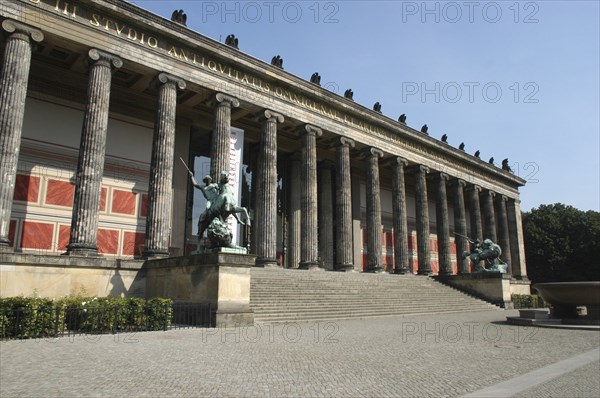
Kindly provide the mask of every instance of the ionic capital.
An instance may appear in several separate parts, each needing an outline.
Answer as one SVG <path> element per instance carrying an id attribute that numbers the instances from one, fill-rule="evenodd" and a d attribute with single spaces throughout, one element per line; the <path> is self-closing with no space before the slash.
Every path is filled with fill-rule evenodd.
<path id="1" fill-rule="evenodd" d="M 508 202 L 509 198 L 509 197 L 503 194 L 498 194 L 497 196 L 497 200 L 500 202 L 506 202 L 504 203 Z"/>
<path id="2" fill-rule="evenodd" d="M 2 22 L 2 27 L 4 31 L 14 34 L 19 35 L 17 37 L 23 40 L 29 40 L 29 38 L 35 42 L 40 42 L 44 39 L 44 35 L 42 31 L 38 29 L 14 20 L 7 19 Z"/>
<path id="3" fill-rule="evenodd" d="M 239 107 L 240 103 L 238 99 L 235 97 L 219 92 L 214 95 L 213 100 L 215 102 L 218 104 L 225 104 L 235 108 Z"/>
<path id="4" fill-rule="evenodd" d="M 393 167 L 396 166 L 403 168 L 407 166 L 408 165 L 408 161 L 404 158 L 397 156 L 395 156 L 389 159 L 389 165 Z"/>
<path id="5" fill-rule="evenodd" d="M 315 136 L 317 137 L 322 135 L 322 129 L 319 128 L 315 126 L 309 124 L 305 124 L 305 125 L 300 126 L 297 131 L 300 136 L 309 135 Z"/>
<path id="6" fill-rule="evenodd" d="M 186 88 L 186 84 L 184 80 L 172 75 L 162 72 L 157 77 L 156 81 L 161 84 L 171 84 L 175 85 L 175 87 L 181 90 L 185 89 Z"/>
<path id="7" fill-rule="evenodd" d="M 267 109 L 261 112 L 257 115 L 257 120 L 261 122 L 268 121 L 278 123 L 283 123 L 284 121 L 284 116 L 280 114 L 273 111 Z"/>
<path id="8" fill-rule="evenodd" d="M 355 147 L 355 141 L 349 138 L 345 137 L 340 137 L 338 142 L 338 146 L 346 146 L 350 148 L 351 149 Z"/>
<path id="9" fill-rule="evenodd" d="M 91 64 L 97 65 L 101 65 L 109 67 L 119 68 L 122 67 L 123 63 L 120 57 L 102 51 L 94 48 L 89 50 L 88 55 L 91 61 Z"/>
<path id="10" fill-rule="evenodd" d="M 372 147 L 367 147 L 369 148 L 365 148 L 362 152 L 363 156 L 365 156 L 367 158 L 373 157 L 378 158 L 382 158 L 383 156 L 383 151 L 382 151 L 379 149 Z"/>
<path id="11" fill-rule="evenodd" d="M 410 172 L 417 174 L 422 174 L 426 175 L 430 172 L 430 168 L 424 165 L 414 165 L 410 167 Z"/>
<path id="12" fill-rule="evenodd" d="M 474 191 L 476 191 L 478 193 L 482 192 L 482 188 L 478 185 L 473 184 L 468 186 L 467 185 L 466 190 L 467 192 Z"/>
<path id="13" fill-rule="evenodd" d="M 436 180 L 441 181 L 448 181 L 449 179 L 449 175 L 445 173 L 441 172 L 437 172 L 433 174 L 435 176 Z"/>
<path id="14" fill-rule="evenodd" d="M 488 189 L 481 191 L 481 196 L 485 197 L 488 196 L 492 198 L 493 199 L 496 195 L 497 194 L 493 191 Z"/>
<path id="15" fill-rule="evenodd" d="M 466 181 L 462 179 L 458 178 L 454 178 L 450 183 L 451 186 L 461 187 L 464 189 L 466 186 Z"/>

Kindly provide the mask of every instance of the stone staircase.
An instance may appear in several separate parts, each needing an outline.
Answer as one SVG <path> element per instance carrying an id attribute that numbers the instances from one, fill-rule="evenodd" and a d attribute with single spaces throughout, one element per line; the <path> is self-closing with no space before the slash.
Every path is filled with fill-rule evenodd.
<path id="1" fill-rule="evenodd" d="M 252 268 L 251 273 L 250 305 L 254 313 L 255 323 L 268 323 L 346 319 L 415 314 L 461 312 L 472 311 L 499 310 L 499 307 L 470 296 L 425 276 L 354 273 Z"/>

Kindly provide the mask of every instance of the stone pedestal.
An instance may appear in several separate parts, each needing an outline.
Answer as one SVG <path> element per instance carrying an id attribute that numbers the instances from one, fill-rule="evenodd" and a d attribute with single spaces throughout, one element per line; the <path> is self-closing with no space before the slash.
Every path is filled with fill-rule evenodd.
<path id="1" fill-rule="evenodd" d="M 513 304 L 511 300 L 512 291 L 511 290 L 511 279 L 510 275 L 497 272 L 483 272 L 479 273 L 473 273 L 461 275 L 441 275 L 434 278 L 439 281 L 471 295 L 508 309 L 513 308 Z"/>
<path id="2" fill-rule="evenodd" d="M 254 318 L 250 305 L 250 294 L 251 268 L 255 265 L 256 257 L 251 255 L 224 253 L 213 253 L 198 255 L 151 260 L 146 261 L 145 267 L 147 274 L 147 298 L 162 297 L 177 301 L 203 303 L 210 304 L 216 307 L 216 327 L 229 327 L 249 325 L 253 324 Z"/>
<path id="3" fill-rule="evenodd" d="M 355 144 L 353 140 L 341 137 L 336 149 L 336 231 L 336 270 L 341 271 L 350 272 L 354 272 L 354 263 L 352 221 L 352 191 L 350 163 L 350 149 L 354 148 Z"/>
<path id="4" fill-rule="evenodd" d="M 112 72 L 112 68 L 118 68 L 122 66 L 122 60 L 116 56 L 94 49 L 89 50 L 90 66 L 88 90 L 81 137 L 78 165 L 75 180 L 75 187 L 70 238 L 67 248 L 68 254 L 91 256 L 98 255 L 97 248 L 97 236 L 100 200 L 104 166 L 107 130 L 108 124 L 110 91 Z"/>
<path id="5" fill-rule="evenodd" d="M 178 78 L 161 72 L 157 80 L 159 87 L 157 102 L 158 102 L 154 131 L 152 149 L 148 199 L 148 211 L 146 219 L 145 247 L 143 253 L 144 257 L 165 257 L 169 255 L 169 249 L 172 212 L 172 187 L 177 98 L 177 89 L 185 89 L 185 82 Z"/>
<path id="6" fill-rule="evenodd" d="M 0 251 L 12 251 L 12 242 L 8 240 L 11 213 L 21 139 L 23 121 L 32 49 L 31 41 L 38 42 L 42 41 L 44 37 L 43 33 L 39 30 L 15 21 L 6 19 L 2 23 L 2 30 L 8 32 L 0 78 L 0 217 Z"/>

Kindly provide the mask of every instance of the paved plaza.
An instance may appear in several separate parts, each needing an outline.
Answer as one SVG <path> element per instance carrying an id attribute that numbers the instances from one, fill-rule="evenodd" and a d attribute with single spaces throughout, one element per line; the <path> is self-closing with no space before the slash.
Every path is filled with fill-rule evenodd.
<path id="1" fill-rule="evenodd" d="M 521 327 L 503 324 L 507 315 L 516 315 L 516 311 L 489 311 L 472 313 L 396 317 L 314 323 L 293 323 L 230 329 L 193 329 L 158 332 L 2 342 L 0 346 L 0 397 L 86 397 L 90 396 L 141 397 L 179 396 L 188 397 L 224 396 L 247 397 L 376 397 L 471 396 L 566 397 L 600 397 L 600 363 L 599 359 L 600 333 L 593 331 Z"/>

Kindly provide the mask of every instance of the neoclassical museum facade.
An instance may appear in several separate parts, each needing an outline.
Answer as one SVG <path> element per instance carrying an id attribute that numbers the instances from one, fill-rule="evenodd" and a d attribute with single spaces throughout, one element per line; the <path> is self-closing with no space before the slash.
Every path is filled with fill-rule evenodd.
<path id="1" fill-rule="evenodd" d="M 223 169 L 240 185 L 238 203 L 248 208 L 253 226 L 240 226 L 237 243 L 256 256 L 256 266 L 429 274 L 466 274 L 473 266 L 459 255 L 470 247 L 466 238 L 494 240 L 501 248 L 513 279 L 527 281 L 518 189 L 526 182 L 506 169 L 491 164 L 383 114 L 376 107 L 366 107 L 354 102 L 349 91 L 343 97 L 320 87 L 318 76 L 300 78 L 285 71 L 276 61 L 261 61 L 239 50 L 235 38 L 223 44 L 186 28 L 184 23 L 163 18 L 122 0 L 11 0 L 0 5 L 2 69 L 0 85 L 0 205 L 1 295 L 30 294 L 34 289 L 49 296 L 67 294 L 82 287 L 95 294 L 108 294 L 105 285 L 117 271 L 123 279 L 125 290 L 133 291 L 144 259 L 189 255 L 197 249 L 196 225 L 199 201 L 181 158 L 194 171 L 199 182 L 206 173 L 217 179 Z"/>

